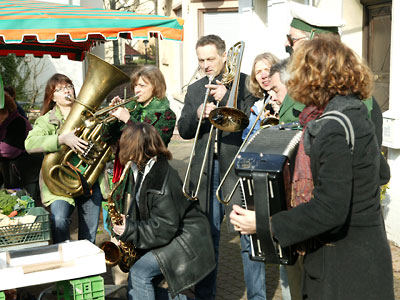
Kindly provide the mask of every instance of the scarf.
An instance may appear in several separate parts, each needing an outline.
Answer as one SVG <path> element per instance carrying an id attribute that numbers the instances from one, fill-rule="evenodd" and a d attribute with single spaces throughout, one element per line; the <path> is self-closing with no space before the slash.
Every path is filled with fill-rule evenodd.
<path id="1" fill-rule="evenodd" d="M 147 106 L 143 106 L 141 103 L 133 104 L 128 104 L 126 108 L 131 109 L 136 105 L 138 106 L 131 112 L 130 120 L 128 122 L 128 123 L 132 121 L 141 122 L 145 122 L 150 124 L 154 126 L 159 120 L 162 114 L 169 114 L 165 119 L 171 118 L 169 110 L 169 100 L 165 97 L 161 99 L 154 97 L 151 101 Z M 119 151 L 119 146 L 116 152 L 113 170 L 113 177 L 112 182 L 114 183 L 118 182 L 122 173 L 124 166 L 120 162 L 118 157 Z"/>
<path id="2" fill-rule="evenodd" d="M 297 154 L 295 160 L 295 164 L 292 183 L 291 202 L 291 207 L 295 207 L 303 203 L 309 202 L 313 195 L 313 191 L 314 187 L 311 169 L 310 157 L 305 153 L 304 146 L 304 133 L 306 129 L 307 123 L 320 117 L 324 110 L 324 107 L 320 108 L 313 106 L 307 106 L 303 110 L 299 116 L 299 121 L 303 128 L 303 133 L 299 145 Z"/>

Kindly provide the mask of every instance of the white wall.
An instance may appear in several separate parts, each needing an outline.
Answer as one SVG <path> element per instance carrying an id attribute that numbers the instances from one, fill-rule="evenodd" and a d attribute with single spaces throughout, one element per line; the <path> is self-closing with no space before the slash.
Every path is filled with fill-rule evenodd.
<path id="1" fill-rule="evenodd" d="M 363 11 L 363 7 L 359 1 L 353 0 L 343 1 L 343 18 L 346 24 L 342 29 L 341 35 L 342 37 L 342 41 L 357 53 L 361 58 L 362 54 L 362 41 Z"/>
<path id="2" fill-rule="evenodd" d="M 388 208 L 387 209 L 386 224 L 387 232 L 389 239 L 400 245 L 400 185 L 396 185 L 400 180 L 400 149 L 393 149 L 389 148 L 388 155 L 388 160 L 391 170 L 391 178 L 387 195 Z M 400 50 L 400 5 L 399 1 L 393 1 L 392 6 L 391 49 L 390 82 L 395 83 L 400 82 L 400 58 L 398 54 Z M 398 101 L 398 88 L 396 84 L 391 84 L 389 90 L 389 110 L 395 114 L 393 115 L 400 116 L 400 101 Z M 384 140 L 385 138 L 385 131 L 384 133 Z M 400 132 L 397 132 L 398 136 Z"/>
<path id="3" fill-rule="evenodd" d="M 288 56 L 285 52 L 284 42 L 285 40 L 285 35 L 289 29 L 290 19 L 290 15 L 287 8 L 286 2 L 281 0 L 269 0 L 268 2 L 260 0 L 254 0 L 252 7 L 245 7 L 241 8 L 240 27 L 238 38 L 244 40 L 246 44 L 242 62 L 241 71 L 247 74 L 250 74 L 254 58 L 259 54 L 265 52 L 271 52 L 280 58 L 284 58 Z M 241 6 L 241 1 L 239 0 L 239 6 Z M 247 1 L 242 1 L 246 4 Z"/>

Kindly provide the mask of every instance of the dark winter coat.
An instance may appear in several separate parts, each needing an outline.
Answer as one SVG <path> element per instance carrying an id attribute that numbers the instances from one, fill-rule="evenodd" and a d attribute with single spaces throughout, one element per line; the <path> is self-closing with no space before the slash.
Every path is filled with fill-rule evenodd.
<path id="1" fill-rule="evenodd" d="M 200 174 L 201 165 L 205 156 L 207 160 L 202 177 L 198 197 L 202 210 L 208 214 L 208 207 L 209 209 L 212 166 L 212 158 L 215 157 L 219 160 L 220 174 L 220 178 L 224 176 L 242 143 L 242 132 L 224 132 L 218 129 L 218 144 L 217 155 L 214 156 L 214 142 L 216 129 L 214 127 L 212 141 L 208 153 L 206 153 L 206 146 L 209 136 L 211 125 L 208 119 L 205 119 L 201 126 L 195 150 L 195 154 L 191 168 L 190 177 L 190 191 L 195 190 Z M 208 84 L 208 78 L 204 77 L 189 86 L 186 94 L 183 108 L 178 123 L 178 128 L 180 136 L 185 139 L 194 139 L 198 123 L 197 112 L 198 107 L 203 103 L 206 92 L 205 84 Z M 244 112 L 248 116 L 250 116 L 250 109 L 258 99 L 253 96 L 245 87 L 246 75 L 242 73 L 240 75 L 239 88 L 237 100 L 237 108 Z M 223 195 L 228 195 L 232 190 L 238 178 L 233 169 L 222 188 Z M 239 189 L 236 192 L 227 208 L 226 215 L 228 218 L 233 204 L 237 204 L 241 205 L 241 199 Z M 230 93 L 228 89 L 219 106 L 221 107 L 226 105 Z M 215 102 L 213 97 L 209 95 L 208 102 Z M 221 80 L 221 75 L 216 78 L 216 80 Z M 226 223 L 230 226 L 230 222 Z"/>
<path id="2" fill-rule="evenodd" d="M 387 163 L 381 159 L 374 127 L 364 104 L 353 96 L 336 96 L 328 104 L 325 111 L 339 110 L 349 117 L 355 132 L 355 146 L 353 155 L 349 149 L 343 127 L 336 121 L 325 119 L 319 122 L 311 121 L 308 125 L 305 134 L 304 147 L 311 160 L 311 167 L 314 184 L 313 197 L 309 203 L 302 204 L 288 211 L 282 211 L 272 217 L 272 231 L 281 246 L 288 246 L 312 238 L 314 244 L 304 258 L 304 292 L 309 300 L 333 300 L 374 299 L 389 300 L 394 299 L 391 254 L 385 231 L 380 205 L 380 163 Z"/>
<path id="3" fill-rule="evenodd" d="M 0 187 L 3 183 L 5 188 L 22 188 L 26 185 L 39 181 L 39 174 L 43 157 L 43 154 L 28 154 L 25 149 L 24 142 L 28 134 L 32 127 L 28 120 L 23 117 L 16 110 L 7 117 L 0 126 Z"/>
<path id="4" fill-rule="evenodd" d="M 207 218 L 201 211 L 197 202 L 187 200 L 182 193 L 182 183 L 177 172 L 171 167 L 165 158 L 159 158 L 144 179 L 141 187 L 139 199 L 139 207 L 137 208 L 136 201 L 132 200 L 129 210 L 125 209 L 117 199 L 127 199 L 128 194 L 132 193 L 134 185 L 134 178 L 132 169 L 113 196 L 120 212 L 127 212 L 125 232 L 117 238 L 123 241 L 131 241 L 137 248 L 152 251 L 158 262 L 162 273 L 168 283 L 168 287 L 173 297 L 181 291 L 197 283 L 212 271 L 216 265 L 210 230 Z"/>

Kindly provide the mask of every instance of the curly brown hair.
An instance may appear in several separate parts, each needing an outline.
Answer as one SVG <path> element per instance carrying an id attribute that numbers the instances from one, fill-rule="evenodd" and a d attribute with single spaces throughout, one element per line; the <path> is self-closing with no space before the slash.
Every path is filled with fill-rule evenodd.
<path id="1" fill-rule="evenodd" d="M 270 66 L 270 67 L 279 61 L 279 60 L 274 54 L 270 53 L 266 52 L 268 53 L 263 53 L 256 56 L 253 63 L 252 68 L 251 74 L 246 79 L 246 86 L 251 93 L 256 97 L 260 98 L 264 96 L 264 92 L 265 92 L 260 86 L 256 79 L 255 69 L 255 65 L 260 61 L 265 60 Z"/>
<path id="2" fill-rule="evenodd" d="M 360 99 L 366 99 L 371 96 L 373 89 L 373 76 L 369 67 L 348 47 L 336 38 L 326 35 L 308 41 L 304 41 L 294 53 L 288 67 L 291 76 L 287 83 L 287 87 L 289 95 L 298 101 L 306 105 L 314 105 L 318 107 L 324 107 L 336 94 L 343 95 L 353 94 Z"/>
<path id="3" fill-rule="evenodd" d="M 168 159 L 172 159 L 172 154 L 166 147 L 160 135 L 155 127 L 145 122 L 139 122 L 135 123 L 129 123 L 123 130 L 119 144 L 120 151 L 119 154 L 119 161 L 124 165 L 129 161 L 135 162 L 140 170 L 143 170 L 146 164 L 151 158 L 164 156 Z"/>

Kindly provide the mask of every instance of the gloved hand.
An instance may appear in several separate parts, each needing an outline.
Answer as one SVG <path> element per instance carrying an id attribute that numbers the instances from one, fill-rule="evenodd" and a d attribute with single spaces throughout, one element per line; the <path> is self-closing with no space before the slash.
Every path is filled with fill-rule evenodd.
<path id="1" fill-rule="evenodd" d="M 75 135 L 75 133 L 77 129 L 74 129 L 76 130 L 70 132 L 59 135 L 58 140 L 60 145 L 64 144 L 71 148 L 75 153 L 79 152 L 82 153 L 86 150 L 88 143 L 84 140 Z"/>

